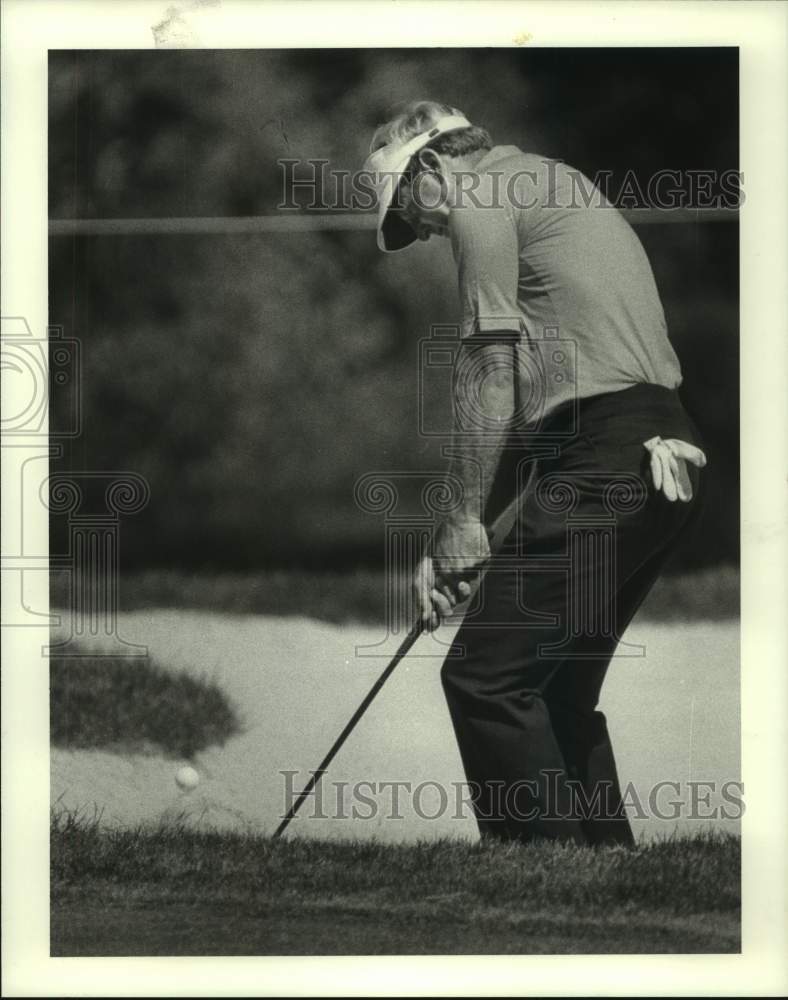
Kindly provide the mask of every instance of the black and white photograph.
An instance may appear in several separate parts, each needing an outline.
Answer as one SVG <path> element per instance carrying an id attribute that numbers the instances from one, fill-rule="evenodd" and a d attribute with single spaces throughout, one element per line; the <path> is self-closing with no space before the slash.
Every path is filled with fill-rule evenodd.
<path id="1" fill-rule="evenodd" d="M 208 27 L 221 4 L 148 4 L 149 42 L 48 46 L 45 88 L 46 233 L 35 236 L 47 269 L 43 327 L 3 289 L 3 377 L 20 406 L 3 408 L 4 484 L 19 482 L 20 518 L 4 516 L 4 634 L 32 638 L 48 720 L 48 956 L 53 959 L 456 956 L 742 956 L 742 861 L 750 804 L 742 748 L 755 733 L 743 694 L 742 573 L 748 542 L 780 541 L 743 512 L 748 481 L 745 341 L 759 334 L 743 310 L 741 222 L 750 207 L 750 173 L 743 168 L 743 49 L 730 41 L 674 42 L 540 44 L 526 28 L 504 43 L 435 44 L 414 13 L 412 43 L 278 44 L 214 45 Z M 655 991 L 634 970 L 617 989 Z M 692 996 L 705 988 L 687 973 L 677 987 Z M 777 31 L 786 8 L 766 6 Z"/>

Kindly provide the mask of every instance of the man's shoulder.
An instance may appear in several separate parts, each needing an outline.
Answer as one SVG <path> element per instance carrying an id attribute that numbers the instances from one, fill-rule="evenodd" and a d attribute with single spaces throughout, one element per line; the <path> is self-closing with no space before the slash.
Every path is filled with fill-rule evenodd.
<path id="1" fill-rule="evenodd" d="M 518 147 L 511 145 L 495 146 L 483 157 L 478 166 L 480 172 L 491 172 L 500 171 L 508 173 L 520 170 L 536 171 L 544 168 L 549 159 L 537 153 L 523 151 Z"/>
<path id="2" fill-rule="evenodd" d="M 477 168 L 481 177 L 482 189 L 496 179 L 495 188 L 500 189 L 500 181 L 502 177 L 514 203 L 521 203 L 525 197 L 532 204 L 534 197 L 537 203 L 541 203 L 550 191 L 566 182 L 567 177 L 575 171 L 562 161 L 536 152 L 526 152 L 514 146 L 499 146 L 492 149 L 479 163 Z"/>
<path id="3" fill-rule="evenodd" d="M 608 207 L 594 180 L 589 179 L 582 171 L 560 159 L 535 152 L 526 152 L 514 146 L 494 147 L 477 166 L 481 177 L 479 185 L 481 191 L 491 188 L 496 191 L 505 191 L 508 203 L 517 208 L 560 207 L 564 198 L 568 207 Z"/>
<path id="4" fill-rule="evenodd" d="M 477 169 L 480 173 L 490 173 L 517 174 L 530 179 L 545 178 L 554 179 L 581 175 L 581 171 L 559 158 L 536 152 L 524 151 L 515 146 L 495 146 L 479 162 Z"/>

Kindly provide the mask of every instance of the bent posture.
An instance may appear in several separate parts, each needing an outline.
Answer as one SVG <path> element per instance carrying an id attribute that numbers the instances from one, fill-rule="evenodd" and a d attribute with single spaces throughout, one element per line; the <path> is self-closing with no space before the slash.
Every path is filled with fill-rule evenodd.
<path id="1" fill-rule="evenodd" d="M 376 132 L 368 164 L 378 191 L 378 245 L 388 253 L 435 235 L 450 238 L 458 274 L 463 323 L 452 385 L 455 419 L 450 474 L 462 484 L 462 501 L 441 524 L 413 582 L 423 622 L 432 629 L 469 598 L 483 568 L 484 574 L 442 669 L 442 679 L 481 834 L 509 839 L 558 838 L 582 843 L 631 842 L 605 719 L 596 707 L 605 673 L 626 628 L 698 508 L 699 468 L 706 464 L 697 431 L 679 400 L 680 365 L 668 339 L 662 306 L 644 249 L 627 221 L 582 174 L 559 162 L 494 144 L 485 130 L 474 126 L 456 109 L 434 102 L 418 102 Z M 491 559 L 488 531 L 500 482 L 507 482 L 515 513 L 511 529 Z"/>

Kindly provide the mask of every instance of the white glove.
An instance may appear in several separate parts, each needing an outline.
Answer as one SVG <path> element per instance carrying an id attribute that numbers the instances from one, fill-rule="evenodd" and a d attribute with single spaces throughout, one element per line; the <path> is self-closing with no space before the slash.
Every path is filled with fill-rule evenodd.
<path id="1" fill-rule="evenodd" d="M 644 446 L 650 453 L 650 467 L 655 488 L 662 491 L 671 503 L 677 499 L 687 502 L 693 498 L 692 488 L 686 466 L 687 460 L 699 468 L 705 467 L 707 461 L 704 452 L 695 446 L 678 439 L 663 439 L 657 436 L 644 442 Z"/>

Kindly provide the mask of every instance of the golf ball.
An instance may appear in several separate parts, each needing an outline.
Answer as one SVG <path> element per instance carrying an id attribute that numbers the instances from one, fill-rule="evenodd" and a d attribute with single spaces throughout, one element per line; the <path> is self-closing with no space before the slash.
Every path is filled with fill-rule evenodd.
<path id="1" fill-rule="evenodd" d="M 188 790 L 194 789 L 198 785 L 200 778 L 198 772 L 193 768 L 189 766 L 184 766 L 177 771 L 175 777 L 175 782 L 181 789 Z"/>

